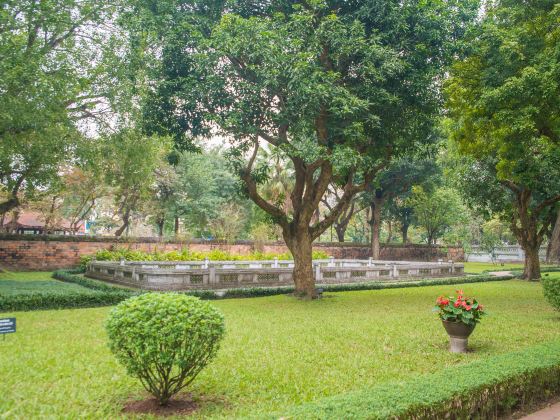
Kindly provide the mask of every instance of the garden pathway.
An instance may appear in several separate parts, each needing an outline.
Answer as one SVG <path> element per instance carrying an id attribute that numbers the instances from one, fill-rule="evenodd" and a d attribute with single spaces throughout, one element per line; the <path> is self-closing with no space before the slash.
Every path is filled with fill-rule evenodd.
<path id="1" fill-rule="evenodd" d="M 521 418 L 521 420 L 551 420 L 560 419 L 560 402 L 552 405 L 536 412 L 527 416 Z"/>

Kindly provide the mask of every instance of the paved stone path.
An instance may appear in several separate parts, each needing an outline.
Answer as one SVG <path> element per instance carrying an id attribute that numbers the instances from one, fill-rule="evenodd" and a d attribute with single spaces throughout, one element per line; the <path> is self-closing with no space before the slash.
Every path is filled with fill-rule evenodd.
<path id="1" fill-rule="evenodd" d="M 507 275 L 512 275 L 511 271 L 492 271 L 494 272 L 489 272 L 490 275 L 498 276 Z"/>
<path id="2" fill-rule="evenodd" d="M 560 419 L 560 402 L 552 405 L 536 412 L 527 416 L 521 418 L 521 420 L 551 420 Z"/>

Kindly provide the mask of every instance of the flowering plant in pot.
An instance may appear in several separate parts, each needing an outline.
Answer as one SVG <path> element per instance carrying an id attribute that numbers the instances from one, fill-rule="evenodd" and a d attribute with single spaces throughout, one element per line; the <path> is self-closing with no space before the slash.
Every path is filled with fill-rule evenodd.
<path id="1" fill-rule="evenodd" d="M 436 301 L 436 305 L 434 309 L 437 313 L 443 324 L 450 338 L 450 350 L 453 352 L 466 352 L 468 338 L 473 331 L 476 325 L 485 314 L 484 307 L 473 297 L 466 297 L 462 290 L 457 290 L 457 297 L 449 296 L 450 297 L 439 296 Z"/>

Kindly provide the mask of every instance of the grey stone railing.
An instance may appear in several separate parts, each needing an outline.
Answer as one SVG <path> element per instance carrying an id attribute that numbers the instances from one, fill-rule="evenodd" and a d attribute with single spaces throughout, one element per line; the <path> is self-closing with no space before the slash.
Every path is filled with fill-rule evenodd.
<path id="1" fill-rule="evenodd" d="M 520 262 L 524 261 L 525 254 L 522 248 L 518 245 L 514 245 L 510 246 L 503 246 L 495 248 L 494 255 L 482 250 L 479 246 L 473 246 L 469 252 L 465 254 L 466 261 L 473 262 Z M 542 246 L 539 252 L 539 256 L 542 261 L 544 261 L 546 257 L 546 246 Z"/>
<path id="2" fill-rule="evenodd" d="M 270 260 L 266 261 L 196 261 L 156 262 L 152 261 L 136 262 L 123 261 L 119 262 L 93 261 L 88 264 L 86 276 L 98 279 L 149 290 L 183 290 L 224 289 L 250 287 L 269 287 L 293 285 L 292 271 L 293 261 Z M 461 276 L 465 274 L 463 264 L 451 262 L 419 262 L 356 260 L 340 260 L 330 259 L 313 261 L 315 281 L 319 284 L 333 284 L 356 283 L 371 281 L 400 281 L 412 278 Z"/>

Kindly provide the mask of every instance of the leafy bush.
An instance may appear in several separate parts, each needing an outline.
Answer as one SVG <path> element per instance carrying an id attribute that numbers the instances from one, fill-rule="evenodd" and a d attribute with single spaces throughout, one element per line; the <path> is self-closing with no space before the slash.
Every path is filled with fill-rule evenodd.
<path id="1" fill-rule="evenodd" d="M 435 373 L 414 378 L 405 382 L 386 383 L 359 391 L 323 399 L 291 408 L 268 417 L 272 418 L 311 419 L 343 418 L 348 419 L 409 419 L 454 418 L 458 419 L 479 418 L 506 418 L 515 409 L 543 401 L 560 392 L 560 342 L 556 341 L 517 352 L 505 354 L 477 361 L 467 365 L 453 366 Z"/>
<path id="2" fill-rule="evenodd" d="M 86 292 L 58 293 L 53 292 L 41 293 L 34 293 L 14 295 L 0 295 L 0 312 L 54 309 L 83 308 L 114 305 L 130 297 L 132 295 L 124 291 L 119 293 L 111 292 L 104 292 L 88 291 Z"/>
<path id="3" fill-rule="evenodd" d="M 76 275 L 77 271 L 75 270 L 58 270 L 53 273 L 52 277 L 58 280 L 65 282 L 77 284 L 84 287 L 89 289 L 102 291 L 109 292 L 118 292 L 129 291 L 121 287 L 115 286 L 104 282 L 91 279 L 82 276 Z"/>
<path id="4" fill-rule="evenodd" d="M 41 290 L 9 294 L 0 294 L 0 312 L 9 311 L 23 311 L 53 309 L 63 309 L 108 306 L 114 305 L 138 293 L 134 291 L 114 286 L 102 282 L 88 279 L 72 273 L 76 273 L 76 270 L 70 270 L 66 271 L 60 270 L 53 273 L 53 278 L 68 283 L 81 286 L 85 289 L 64 287 L 56 288 L 55 285 L 49 285 L 51 290 Z"/>
<path id="5" fill-rule="evenodd" d="M 138 250 L 134 250 L 123 248 L 117 248 L 113 250 L 102 249 L 96 252 L 95 259 L 99 261 L 118 261 L 122 259 L 129 261 L 202 261 L 207 258 L 212 261 L 241 261 L 264 260 L 272 260 L 277 257 L 280 260 L 286 260 L 293 259 L 292 255 L 288 252 L 284 253 L 267 253 L 257 252 L 243 255 L 230 253 L 219 249 L 215 249 L 207 252 L 191 251 L 184 249 L 180 251 L 172 251 L 164 252 L 156 251 L 148 253 Z M 313 251 L 313 259 L 326 259 L 330 256 L 324 251 Z M 80 265 L 84 268 L 92 260 L 93 256 L 89 255 L 80 257 Z"/>
<path id="6" fill-rule="evenodd" d="M 128 373 L 138 378 L 147 391 L 153 394 L 161 405 L 166 405 L 171 397 L 192 382 L 198 374 L 215 355 L 224 333 L 224 323 L 222 314 L 210 304 L 194 297 L 176 293 L 147 293 L 129 299 L 121 303 L 111 311 L 106 325 L 110 348 L 117 358 L 126 368 Z"/>
<path id="7" fill-rule="evenodd" d="M 560 310 L 560 278 L 550 277 L 545 275 L 541 280 L 544 295 L 546 299 L 556 310 Z"/>

